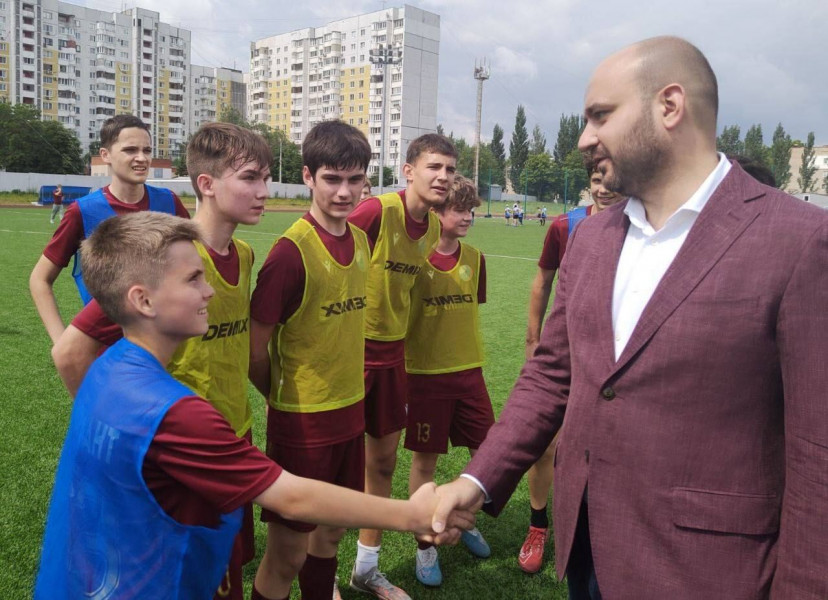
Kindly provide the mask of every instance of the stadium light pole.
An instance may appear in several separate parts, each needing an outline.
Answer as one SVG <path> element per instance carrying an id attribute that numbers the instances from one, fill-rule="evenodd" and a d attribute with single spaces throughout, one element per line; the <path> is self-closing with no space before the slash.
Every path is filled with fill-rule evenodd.
<path id="1" fill-rule="evenodd" d="M 480 138 L 482 115 L 483 89 L 483 84 L 490 76 L 490 69 L 485 59 L 479 64 L 475 63 L 474 78 L 478 81 L 476 115 L 475 146 L 474 179 L 475 190 L 479 190 L 479 166 L 480 144 Z"/>
<path id="2" fill-rule="evenodd" d="M 386 151 L 385 146 L 385 138 L 386 122 L 388 99 L 388 66 L 394 64 L 399 64 L 402 59 L 402 50 L 399 44 L 378 44 L 378 46 L 369 51 L 369 60 L 371 64 L 381 68 L 383 80 L 383 85 L 381 115 L 380 140 L 380 157 L 378 183 L 380 196 L 384 191 L 384 175 L 385 155 Z"/>

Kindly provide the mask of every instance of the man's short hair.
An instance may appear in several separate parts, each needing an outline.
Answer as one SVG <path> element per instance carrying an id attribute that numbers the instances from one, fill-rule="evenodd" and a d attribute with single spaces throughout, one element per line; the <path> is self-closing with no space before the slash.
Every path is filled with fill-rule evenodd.
<path id="1" fill-rule="evenodd" d="M 434 207 L 435 211 L 442 214 L 446 212 L 450 209 L 458 211 L 470 210 L 481 205 L 481 201 L 473 181 L 461 175 L 457 174 L 451 187 L 447 195 L 445 202 Z"/>
<path id="2" fill-rule="evenodd" d="M 371 159 L 371 148 L 364 134 L 358 129 L 340 120 L 320 122 L 309 131 L 302 144 L 302 155 L 303 165 L 307 167 L 312 177 L 315 177 L 318 170 L 324 167 L 337 170 L 358 169 L 366 171 Z"/>
<path id="3" fill-rule="evenodd" d="M 166 272 L 168 248 L 175 243 L 181 241 L 202 241 L 197 224 L 186 219 L 158 212 L 142 211 L 135 213 L 105 219 L 81 245 L 81 266 L 86 287 L 110 319 L 121 326 L 129 323 L 125 308 L 127 291 L 134 285 L 141 284 L 157 288 Z"/>
<path id="4" fill-rule="evenodd" d="M 138 117 L 133 115 L 117 115 L 106 120 L 103 125 L 100 132 L 100 146 L 111 150 L 112 145 L 117 142 L 120 133 L 123 129 L 132 128 L 137 128 L 145 130 L 149 135 L 149 126 Z"/>
<path id="5" fill-rule="evenodd" d="M 438 134 L 425 134 L 412 141 L 408 147 L 406 155 L 406 163 L 413 165 L 422 154 L 429 152 L 451 157 L 457 159 L 458 153 L 454 144 L 448 137 Z"/>
<path id="6" fill-rule="evenodd" d="M 187 171 L 197 198 L 201 201 L 202 195 L 197 183 L 198 175 L 205 174 L 218 178 L 229 168 L 237 170 L 247 163 L 253 162 L 261 169 L 269 168 L 273 159 L 271 150 L 264 137 L 253 131 L 234 124 L 219 122 L 213 122 L 202 125 L 187 144 Z"/>

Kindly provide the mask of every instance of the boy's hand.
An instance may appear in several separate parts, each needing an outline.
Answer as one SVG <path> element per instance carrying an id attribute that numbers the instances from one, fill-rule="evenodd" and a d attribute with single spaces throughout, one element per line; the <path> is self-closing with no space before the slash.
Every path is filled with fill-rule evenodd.
<path id="1" fill-rule="evenodd" d="M 474 528 L 475 520 L 474 512 L 460 509 L 452 511 L 446 517 L 440 531 L 435 531 L 432 527 L 433 517 L 441 502 L 436 484 L 431 482 L 423 485 L 411 496 L 408 502 L 410 509 L 409 515 L 411 520 L 409 530 L 417 534 L 419 539 L 437 544 L 456 544 L 459 540 L 462 530 Z"/>

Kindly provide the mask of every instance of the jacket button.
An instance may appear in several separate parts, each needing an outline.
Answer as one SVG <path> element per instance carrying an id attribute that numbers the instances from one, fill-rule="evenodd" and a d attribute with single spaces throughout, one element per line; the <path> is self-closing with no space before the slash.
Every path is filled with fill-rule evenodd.
<path id="1" fill-rule="evenodd" d="M 606 400 L 612 400 L 615 398 L 616 394 L 614 390 L 611 386 L 607 386 L 601 390 L 601 396 Z"/>

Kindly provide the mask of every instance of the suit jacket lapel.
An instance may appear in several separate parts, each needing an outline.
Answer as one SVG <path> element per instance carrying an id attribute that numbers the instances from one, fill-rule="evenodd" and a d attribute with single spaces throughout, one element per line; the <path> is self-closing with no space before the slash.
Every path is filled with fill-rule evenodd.
<path id="1" fill-rule="evenodd" d="M 660 282 L 642 314 L 630 339 L 610 374 L 612 376 L 634 357 L 650 339 L 664 322 L 687 297 L 733 243 L 759 214 L 759 203 L 748 203 L 748 201 L 764 194 L 762 188 L 735 164 L 730 172 L 716 190 L 698 217 L 679 252 Z M 614 271 L 610 284 L 614 284 Z M 610 305 L 612 300 L 612 290 L 610 290 Z"/>
<path id="2" fill-rule="evenodd" d="M 600 357 L 606 360 L 607 368 L 613 367 L 615 360 L 614 334 L 612 320 L 612 314 L 614 283 L 621 251 L 629 228 L 629 219 L 623 211 L 626 201 L 617 208 L 613 207 L 610 217 L 600 234 L 600 242 L 596 248 L 595 263 L 596 267 L 592 275 L 596 283 L 595 297 L 598 310 L 597 318 L 600 338 Z"/>

